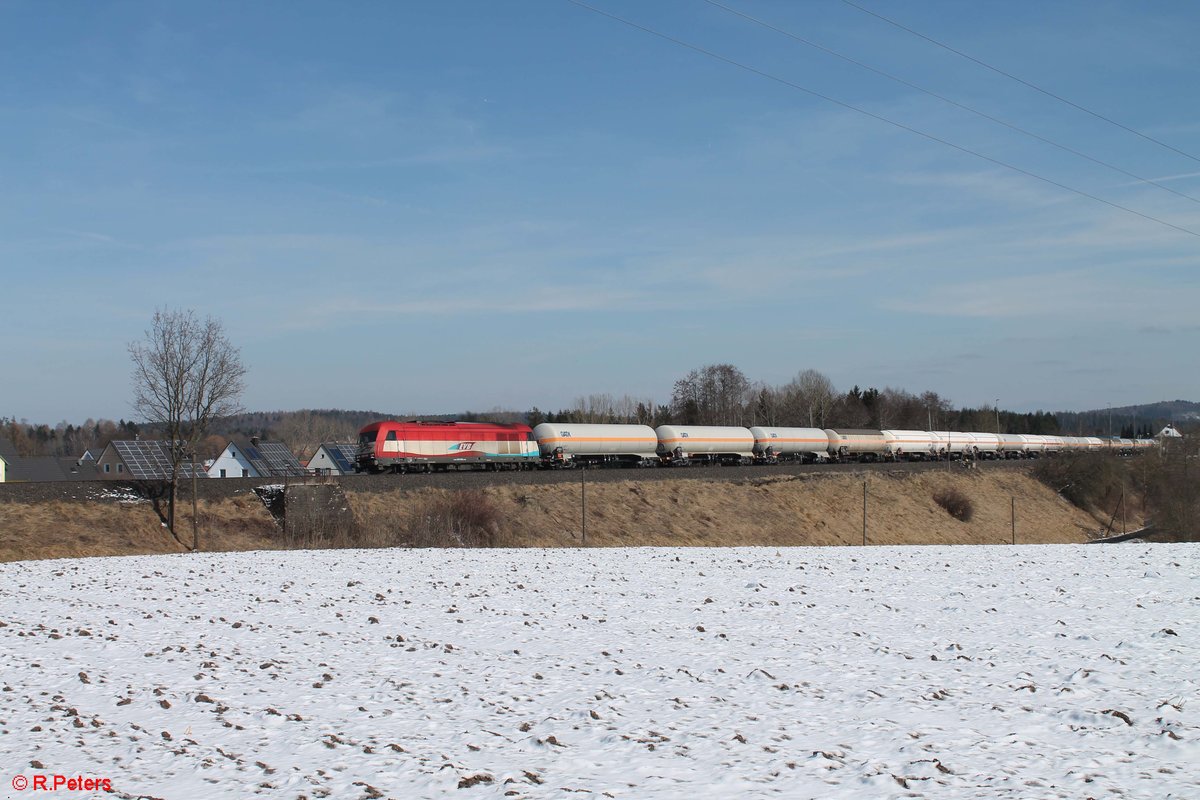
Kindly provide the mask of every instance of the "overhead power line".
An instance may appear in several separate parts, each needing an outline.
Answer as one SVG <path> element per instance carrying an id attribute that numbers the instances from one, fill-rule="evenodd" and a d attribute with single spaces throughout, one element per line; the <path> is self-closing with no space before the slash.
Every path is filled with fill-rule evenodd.
<path id="1" fill-rule="evenodd" d="M 705 0 L 708 4 L 818 50 L 939 100 L 987 120 L 1083 159 L 1107 168 L 1122 175 L 1153 186 L 1196 203 L 1200 203 L 1200 199 L 1172 188 L 1152 179 L 1144 177 L 1033 132 L 913 83 L 907 80 L 843 54 L 715 0 Z"/>
<path id="2" fill-rule="evenodd" d="M 1121 123 L 994 66 L 908 27 L 898 22 L 855 3 L 850 0 L 840 0 L 845 4 L 865 13 L 974 63 L 1085 113 L 1187 158 L 1200 163 L 1200 158 L 1142 132 Z"/>
<path id="3" fill-rule="evenodd" d="M 764 71 L 595 7 L 579 0 L 566 0 L 574 5 L 674 44 L 802 92 L 916 135 L 1080 196 L 1192 236 L 1200 238 L 1200 233 L 1124 206 L 965 147 L 824 94 L 791 81 Z"/>

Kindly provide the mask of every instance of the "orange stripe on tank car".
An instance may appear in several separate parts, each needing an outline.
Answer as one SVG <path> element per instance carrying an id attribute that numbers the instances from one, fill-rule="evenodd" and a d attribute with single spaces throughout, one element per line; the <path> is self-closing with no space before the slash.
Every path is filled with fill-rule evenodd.
<path id="1" fill-rule="evenodd" d="M 618 442 L 653 443 L 658 442 L 657 438 L 636 437 L 547 437 L 537 440 L 543 442 L 609 442 L 607 441 Z"/>
<path id="2" fill-rule="evenodd" d="M 711 443 L 715 442 L 722 443 L 728 442 L 731 443 L 750 443 L 754 440 L 749 440 L 745 438 L 710 438 L 688 437 L 683 438 L 667 439 L 658 440 L 664 443 Z"/>

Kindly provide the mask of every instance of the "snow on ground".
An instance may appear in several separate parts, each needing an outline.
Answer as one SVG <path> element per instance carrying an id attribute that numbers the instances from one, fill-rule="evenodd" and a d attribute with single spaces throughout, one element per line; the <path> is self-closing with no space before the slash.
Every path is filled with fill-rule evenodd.
<path id="1" fill-rule="evenodd" d="M 308 797 L 704 797 L 1200 797 L 1199 647 L 1200 549 L 1192 545 L 823 549 L 636 549 L 521 551 L 341 551 L 196 555 L 0 564 L 0 753 L 2 793 L 15 775 L 59 774 L 109 777 L 118 796 L 176 798 Z"/>

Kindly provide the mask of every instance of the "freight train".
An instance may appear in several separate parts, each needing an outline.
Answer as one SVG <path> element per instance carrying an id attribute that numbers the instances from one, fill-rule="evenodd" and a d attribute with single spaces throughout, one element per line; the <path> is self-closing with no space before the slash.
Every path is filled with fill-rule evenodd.
<path id="1" fill-rule="evenodd" d="M 532 428 L 523 424 L 410 421 L 379 421 L 360 430 L 356 469 L 360 472 L 425 472 L 465 469 L 507 470 L 581 468 L 601 466 L 647 467 L 660 466 L 775 464 L 785 462 L 907 461 L 911 460 L 1036 458 L 1066 452 L 1107 451 L 1126 456 L 1155 446 L 1154 440 L 931 431 L 664 425 L 543 423 Z"/>

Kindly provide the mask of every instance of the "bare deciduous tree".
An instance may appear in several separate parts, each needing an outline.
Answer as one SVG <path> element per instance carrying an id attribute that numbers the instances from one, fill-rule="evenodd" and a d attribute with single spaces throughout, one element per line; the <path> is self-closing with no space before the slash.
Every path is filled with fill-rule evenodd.
<path id="1" fill-rule="evenodd" d="M 326 416 L 314 413 L 310 409 L 291 413 L 279 426 L 275 434 L 291 451 L 305 458 L 311 457 L 322 443 L 336 441 L 349 441 L 353 439 L 358 429 L 351 423 L 336 421 Z"/>
<path id="2" fill-rule="evenodd" d="M 179 477 L 183 462 L 203 438 L 212 419 L 238 413 L 245 372 L 238 349 L 226 337 L 221 323 L 211 317 L 201 321 L 192 310 L 158 310 L 142 340 L 130 344 L 128 349 L 133 363 L 134 408 L 144 420 L 161 425 L 171 458 L 170 493 L 167 524 L 173 536 L 179 540 L 175 527 L 175 514 Z M 193 550 L 198 547 L 198 534 L 193 520 Z"/>
<path id="3" fill-rule="evenodd" d="M 793 424 L 824 428 L 836 400 L 836 392 L 830 379 L 822 373 L 813 369 L 806 369 L 801 372 L 788 384 L 783 388 L 792 409 Z"/>
<path id="4" fill-rule="evenodd" d="M 717 364 L 703 367 L 693 371 L 675 383 L 672 396 L 672 410 L 676 418 L 684 424 L 707 425 L 741 425 L 744 417 L 751 386 L 744 374 L 735 366 L 728 364 Z"/>

